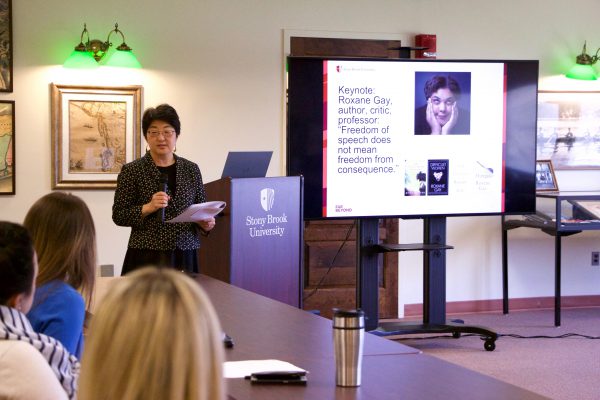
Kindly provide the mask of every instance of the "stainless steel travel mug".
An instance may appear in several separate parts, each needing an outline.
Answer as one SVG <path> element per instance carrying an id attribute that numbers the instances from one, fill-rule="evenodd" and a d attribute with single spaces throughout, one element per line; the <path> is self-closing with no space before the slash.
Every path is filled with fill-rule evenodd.
<path id="1" fill-rule="evenodd" d="M 364 312 L 361 310 L 346 310 L 334 309 L 333 322 L 333 329 L 334 345 L 336 368 L 336 385 L 349 387 L 356 386 L 360 386 L 364 336 Z"/>

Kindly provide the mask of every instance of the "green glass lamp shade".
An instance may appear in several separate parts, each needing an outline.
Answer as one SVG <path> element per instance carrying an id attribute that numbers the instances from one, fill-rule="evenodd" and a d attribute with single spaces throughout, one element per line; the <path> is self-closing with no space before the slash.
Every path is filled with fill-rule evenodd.
<path id="1" fill-rule="evenodd" d="M 572 79 L 585 80 L 596 80 L 597 78 L 594 68 L 592 65 L 575 64 L 569 71 L 565 76 Z"/>
<path id="2" fill-rule="evenodd" d="M 98 68 L 98 64 L 90 52 L 74 50 L 64 63 L 62 67 L 68 68 L 89 69 L 94 68 Z"/>
<path id="3" fill-rule="evenodd" d="M 136 68 L 143 68 L 131 50 L 116 50 L 110 57 L 107 61 L 105 65 L 113 67 Z"/>

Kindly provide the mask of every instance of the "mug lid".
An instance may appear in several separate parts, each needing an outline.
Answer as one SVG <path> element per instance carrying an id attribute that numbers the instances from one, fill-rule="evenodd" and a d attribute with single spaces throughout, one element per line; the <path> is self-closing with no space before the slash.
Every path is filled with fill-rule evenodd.
<path id="1" fill-rule="evenodd" d="M 333 313 L 334 317 L 350 318 L 355 317 L 364 317 L 364 311 L 360 309 L 345 310 L 343 309 L 333 308 Z"/>

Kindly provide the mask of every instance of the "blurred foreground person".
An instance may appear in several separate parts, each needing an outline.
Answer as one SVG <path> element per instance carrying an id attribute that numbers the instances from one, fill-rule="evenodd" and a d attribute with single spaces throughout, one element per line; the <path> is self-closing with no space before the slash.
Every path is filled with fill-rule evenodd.
<path id="1" fill-rule="evenodd" d="M 52 337 L 60 341 L 69 352 L 80 359 L 84 340 L 83 334 L 85 315 L 90 306 L 95 283 L 96 261 L 96 233 L 91 213 L 82 199 L 69 193 L 61 192 L 52 192 L 42 197 L 33 204 L 25 218 L 24 225 L 28 230 L 33 240 L 38 257 L 39 271 L 36 283 L 37 288 L 32 308 L 27 315 L 35 331 Z"/>
<path id="2" fill-rule="evenodd" d="M 37 260 L 31 239 L 26 229 L 20 225 L 9 222 L 0 221 L 0 399 L 58 399 L 75 398 L 76 389 L 79 372 L 79 362 L 74 356 L 69 354 L 59 341 L 45 335 L 35 333 L 25 315 L 31 307 L 35 291 L 35 280 L 37 273 Z"/>
<path id="3" fill-rule="evenodd" d="M 79 400 L 106 400 L 110 399 L 131 400 L 137 399 L 152 400 L 225 400 L 225 392 L 222 374 L 223 362 L 223 346 L 220 325 L 215 311 L 209 299 L 196 282 L 179 271 L 163 268 L 147 267 L 131 272 L 114 284 L 99 306 L 91 322 L 88 341 L 84 350 Z"/>

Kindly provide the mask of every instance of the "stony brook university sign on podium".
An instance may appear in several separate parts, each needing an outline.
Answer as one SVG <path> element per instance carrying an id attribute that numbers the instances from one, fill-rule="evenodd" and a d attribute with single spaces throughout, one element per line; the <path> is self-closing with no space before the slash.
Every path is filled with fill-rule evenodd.
<path id="1" fill-rule="evenodd" d="M 284 211 L 281 215 L 275 216 L 270 213 L 273 207 L 275 198 L 275 189 L 271 188 L 265 188 L 260 191 L 260 203 L 264 211 L 268 213 L 267 215 L 253 216 L 250 215 L 246 216 L 246 226 L 249 226 L 249 233 L 251 237 L 268 236 L 274 235 L 283 236 L 285 232 L 288 221 L 286 213 Z"/>
<path id="2" fill-rule="evenodd" d="M 199 255 L 200 273 L 213 277 L 242 288 L 288 304 L 297 307 L 301 307 L 303 226 L 302 177 L 232 178 L 227 177 L 205 184 L 208 201 L 223 200 L 227 205 L 223 212 L 216 218 L 216 226 L 208 237 L 203 237 Z"/>

